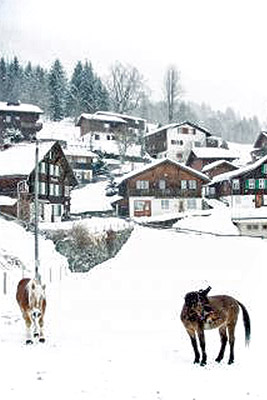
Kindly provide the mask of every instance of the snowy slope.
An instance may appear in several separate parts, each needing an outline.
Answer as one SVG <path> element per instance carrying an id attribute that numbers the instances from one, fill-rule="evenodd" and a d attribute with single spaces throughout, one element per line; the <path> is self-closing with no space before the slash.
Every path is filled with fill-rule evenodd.
<path id="1" fill-rule="evenodd" d="M 57 394 L 61 399 L 128 400 L 164 400 L 266 399 L 267 391 L 263 376 L 264 362 L 266 358 L 265 333 L 266 324 L 263 317 L 262 308 L 265 303 L 266 261 L 266 240 L 240 237 L 222 237 L 177 233 L 173 231 L 136 227 L 132 236 L 117 256 L 85 274 L 63 276 L 61 281 L 55 280 L 47 286 L 48 304 L 46 319 L 47 342 L 43 345 L 25 346 L 23 323 L 12 290 L 5 296 L 1 295 L 0 320 L 0 372 L 1 376 L 0 395 L 2 399 L 48 399 Z M 240 316 L 236 332 L 236 363 L 228 367 L 227 360 L 229 352 L 227 347 L 225 360 L 220 364 L 213 362 L 219 350 L 219 336 L 217 330 L 206 332 L 208 360 L 206 368 L 192 364 L 193 354 L 188 337 L 179 319 L 185 293 L 192 290 L 203 288 L 211 284 L 213 294 L 231 294 L 245 304 L 251 316 L 252 324 L 252 340 L 249 348 L 245 348 L 244 330 Z M 27 259 L 25 254 L 26 241 L 24 232 L 16 233 L 16 243 L 11 238 L 15 227 L 1 224 L 0 228 L 6 239 L 0 246 Z M 57 256 L 47 247 L 41 258 Z M 220 225 L 223 232 L 228 233 L 228 226 L 223 227 L 223 220 Z M 207 216 L 202 218 L 202 228 L 205 228 Z M 14 285 L 17 278 L 14 274 Z"/>

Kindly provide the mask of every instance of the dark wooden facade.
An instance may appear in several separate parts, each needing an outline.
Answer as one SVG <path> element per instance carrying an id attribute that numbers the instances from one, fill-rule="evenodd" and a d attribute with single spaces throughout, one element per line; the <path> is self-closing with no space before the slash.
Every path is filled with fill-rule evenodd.
<path id="1" fill-rule="evenodd" d="M 260 158 L 266 155 L 267 153 L 267 132 L 265 131 L 263 131 L 259 133 L 254 144 L 251 154 L 253 161 L 255 161 Z"/>
<path id="2" fill-rule="evenodd" d="M 203 157 L 199 156 L 192 150 L 189 155 L 186 165 L 190 166 L 192 168 L 201 171 L 206 166 L 219 160 L 223 159 L 228 161 L 231 162 L 237 158 L 234 156 L 229 152 L 229 157 L 225 154 L 222 156 L 214 154 L 215 155 L 205 156 Z M 208 148 L 206 149 L 212 150 L 212 148 Z M 224 153 L 227 151 L 225 149 Z M 216 151 L 219 149 L 215 149 Z"/>

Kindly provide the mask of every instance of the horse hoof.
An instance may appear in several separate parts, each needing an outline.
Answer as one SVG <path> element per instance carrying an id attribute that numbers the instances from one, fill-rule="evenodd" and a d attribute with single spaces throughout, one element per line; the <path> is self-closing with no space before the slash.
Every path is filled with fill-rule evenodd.
<path id="1" fill-rule="evenodd" d="M 38 338 L 39 337 L 39 333 L 34 333 L 34 338 Z"/>
<path id="2" fill-rule="evenodd" d="M 34 343 L 33 342 L 31 339 L 27 339 L 26 341 L 26 345 L 30 345 Z"/>
<path id="3" fill-rule="evenodd" d="M 234 363 L 234 360 L 231 359 L 228 361 L 228 365 L 230 365 Z"/>
<path id="4" fill-rule="evenodd" d="M 41 337 L 40 339 L 39 337 L 39 342 L 41 343 L 45 343 L 45 338 Z"/>

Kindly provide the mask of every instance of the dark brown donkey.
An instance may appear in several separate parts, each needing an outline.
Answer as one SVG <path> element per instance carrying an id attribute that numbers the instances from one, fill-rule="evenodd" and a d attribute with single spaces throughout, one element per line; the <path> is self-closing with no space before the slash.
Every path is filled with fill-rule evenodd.
<path id="1" fill-rule="evenodd" d="M 242 309 L 246 344 L 249 345 L 250 335 L 250 318 L 245 306 L 232 297 L 226 295 L 208 296 L 207 295 L 211 288 L 209 286 L 207 289 L 194 292 L 187 293 L 185 297 L 185 302 L 181 314 L 181 319 L 188 334 L 189 334 L 195 355 L 194 363 L 200 363 L 201 366 L 205 365 L 207 361 L 207 357 L 205 349 L 205 339 L 204 330 L 218 328 L 219 330 L 221 341 L 221 347 L 216 361 L 220 362 L 223 358 L 227 341 L 229 338 L 230 350 L 230 355 L 228 364 L 232 364 L 234 361 L 234 344 L 235 338 L 234 334 L 239 312 L 239 307 Z M 197 342 L 197 335 L 199 340 L 202 356 L 201 363 Z M 228 331 L 228 339 L 227 337 L 227 330 Z"/>

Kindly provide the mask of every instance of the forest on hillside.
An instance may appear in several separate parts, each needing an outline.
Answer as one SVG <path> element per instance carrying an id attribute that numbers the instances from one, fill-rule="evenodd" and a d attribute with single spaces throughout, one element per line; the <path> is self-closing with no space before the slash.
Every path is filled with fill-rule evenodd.
<path id="1" fill-rule="evenodd" d="M 162 78 L 162 99 L 155 101 L 151 95 L 151 89 L 147 86 L 145 78 L 137 68 L 131 65 L 118 62 L 110 66 L 109 73 L 105 78 L 98 76 L 90 61 L 78 61 L 69 77 L 60 59 L 56 59 L 48 69 L 38 65 L 33 65 L 30 61 L 23 63 L 15 56 L 11 61 L 1 56 L 0 61 L 0 101 L 19 102 L 37 104 L 44 112 L 45 117 L 55 121 L 59 121 L 67 117 L 75 119 L 82 113 L 93 113 L 99 110 L 125 113 L 144 118 L 150 123 L 160 126 L 175 122 L 183 122 L 187 120 L 197 124 L 207 129 L 215 135 L 220 136 L 225 140 L 243 143 L 253 143 L 259 132 L 262 128 L 256 116 L 248 118 L 242 117 L 230 107 L 223 111 L 213 110 L 211 106 L 206 104 L 199 104 L 183 101 L 183 86 L 179 72 L 176 66 L 170 65 Z"/>

